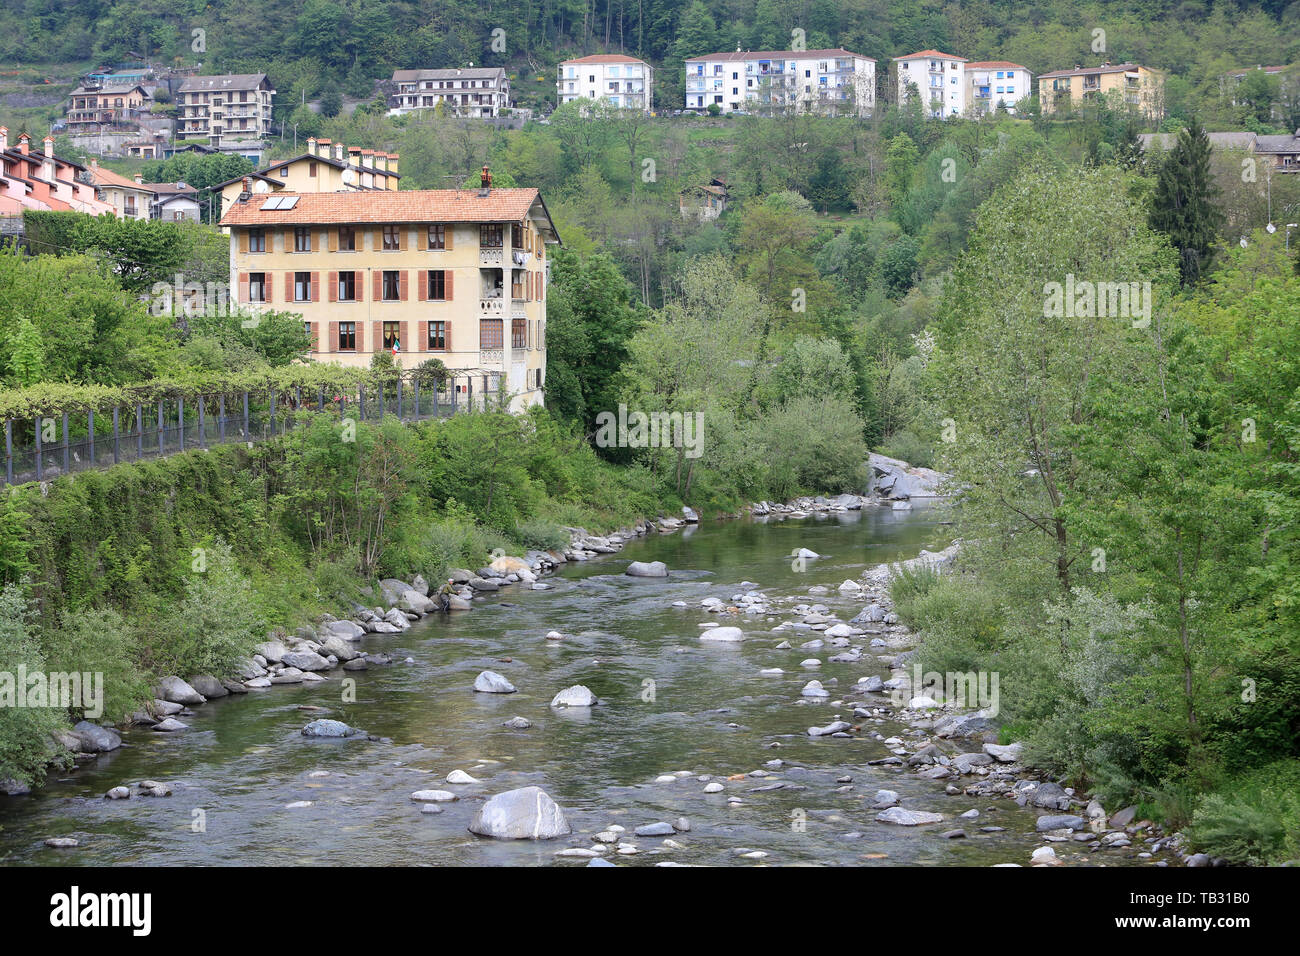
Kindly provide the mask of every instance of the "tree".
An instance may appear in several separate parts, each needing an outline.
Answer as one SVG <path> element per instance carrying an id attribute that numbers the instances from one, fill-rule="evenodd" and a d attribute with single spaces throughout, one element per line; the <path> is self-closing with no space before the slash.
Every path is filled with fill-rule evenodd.
<path id="1" fill-rule="evenodd" d="M 22 316 L 10 340 L 10 373 L 20 386 L 30 386 L 42 380 L 45 369 L 44 350 L 39 332 L 29 318 Z"/>
<path id="2" fill-rule="evenodd" d="M 674 59 L 683 59 L 715 52 L 719 43 L 717 26 L 706 5 L 699 0 L 695 0 L 681 13 L 678 23 L 677 33 L 673 48 Z"/>
<path id="3" fill-rule="evenodd" d="M 1158 173 L 1148 221 L 1152 228 L 1166 234 L 1179 252 L 1181 277 L 1184 285 L 1194 285 L 1208 268 L 1222 215 L 1214 203 L 1218 191 L 1211 174 L 1210 145 L 1204 129 L 1194 116 L 1186 128 L 1179 133 L 1177 143 L 1165 158 Z"/>

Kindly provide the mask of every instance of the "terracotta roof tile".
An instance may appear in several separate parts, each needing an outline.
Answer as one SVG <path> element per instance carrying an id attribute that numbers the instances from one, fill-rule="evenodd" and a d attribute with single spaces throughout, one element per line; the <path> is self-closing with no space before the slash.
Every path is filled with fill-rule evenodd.
<path id="1" fill-rule="evenodd" d="M 221 225 L 392 223 L 463 222 L 514 222 L 524 220 L 540 197 L 536 188 L 493 188 L 486 197 L 479 195 L 480 190 L 393 190 L 297 194 L 298 201 L 292 209 L 263 210 L 261 206 L 269 196 L 258 195 L 246 202 L 233 204 L 221 220 Z M 295 195 L 286 191 L 275 194 L 280 197 Z"/>

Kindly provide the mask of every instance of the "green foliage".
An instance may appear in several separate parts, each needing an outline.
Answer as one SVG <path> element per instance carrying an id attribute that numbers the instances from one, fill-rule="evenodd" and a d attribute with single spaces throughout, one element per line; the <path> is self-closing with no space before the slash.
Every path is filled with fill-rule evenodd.
<path id="1" fill-rule="evenodd" d="M 104 695 L 102 722 L 113 724 L 125 721 L 151 697 L 151 689 L 141 669 L 142 655 L 139 637 L 133 625 L 115 607 L 63 611 L 56 626 L 47 630 L 43 642 L 46 661 L 52 671 L 102 674 Z"/>
<path id="2" fill-rule="evenodd" d="M 1238 865 L 1275 865 L 1300 860 L 1300 761 L 1288 760 L 1270 764 L 1229 782 L 1219 791 L 1207 795 L 1195 812 L 1189 834 L 1195 848 Z"/>
<path id="3" fill-rule="evenodd" d="M 10 779 L 36 785 L 44 779 L 46 766 L 51 756 L 50 735 L 67 727 L 63 713 L 55 707 L 16 707 L 11 703 L 0 707 L 0 780 Z M 47 670 L 46 661 L 41 651 L 28 602 L 18 587 L 9 585 L 0 590 L 0 674 L 16 682 L 21 667 L 27 674 L 44 674 Z M 19 688 L 0 683 L 0 693 L 17 693 Z"/>
<path id="4" fill-rule="evenodd" d="M 1194 284 L 1208 269 L 1213 245 L 1222 215 L 1213 203 L 1218 193 L 1210 174 L 1210 145 L 1204 129 L 1194 116 L 1187 128 L 1179 133 L 1177 143 L 1166 157 L 1159 170 L 1151 202 L 1150 225 L 1168 236 L 1180 253 L 1180 269 L 1184 284 Z"/>

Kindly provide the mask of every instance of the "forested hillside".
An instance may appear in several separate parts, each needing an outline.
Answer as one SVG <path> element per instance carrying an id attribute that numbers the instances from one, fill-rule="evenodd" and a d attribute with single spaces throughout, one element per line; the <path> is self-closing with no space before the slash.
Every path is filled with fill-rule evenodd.
<path id="1" fill-rule="evenodd" d="M 972 59 L 1010 59 L 1039 72 L 1090 62 L 1132 60 L 1170 72 L 1188 84 L 1176 92 L 1202 96 L 1218 92 L 1219 77 L 1230 68 L 1295 62 L 1300 51 L 1300 3 L 1277 0 L 1209 2 L 1166 0 L 1075 3 L 1065 0 L 1031 3 L 1020 0 L 960 5 L 950 0 L 693 0 L 372 0 L 266 0 L 253 6 L 228 0 L 14 0 L 0 8 L 0 62 L 15 65 L 124 62 L 143 57 L 156 62 L 201 63 L 207 71 L 267 71 L 281 91 L 310 97 L 340 80 L 352 96 L 367 96 L 373 81 L 400 67 L 499 64 L 517 69 L 519 79 L 550 79 L 551 66 L 562 56 L 616 49 L 646 57 L 662 68 L 660 106 L 675 107 L 680 58 L 723 48 L 788 48 L 793 28 L 804 29 L 808 48 L 838 45 L 881 60 L 923 48 L 947 49 Z"/>

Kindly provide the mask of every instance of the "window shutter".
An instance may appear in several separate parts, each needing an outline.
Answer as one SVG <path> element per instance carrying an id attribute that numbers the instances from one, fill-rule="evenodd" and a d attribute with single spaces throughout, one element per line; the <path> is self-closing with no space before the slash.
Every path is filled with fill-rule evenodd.
<path id="1" fill-rule="evenodd" d="M 285 272 L 285 303 L 294 301 L 294 274 L 291 272 Z"/>
<path id="2" fill-rule="evenodd" d="M 238 249 L 241 254 L 247 254 L 249 251 L 249 236 L 247 230 L 240 230 L 239 237 L 239 244 Z"/>
<path id="3" fill-rule="evenodd" d="M 405 302 L 408 298 L 408 282 L 409 270 L 403 270 L 399 272 L 399 299 Z"/>
<path id="4" fill-rule="evenodd" d="M 398 228 L 398 251 L 405 251 L 407 248 L 408 228 Z"/>
<path id="5" fill-rule="evenodd" d="M 312 351 L 319 353 L 321 350 L 321 323 L 312 323 Z"/>
<path id="6" fill-rule="evenodd" d="M 453 272 L 449 269 L 444 272 L 444 300 L 449 301 L 453 300 Z"/>
<path id="7" fill-rule="evenodd" d="M 336 351 L 338 347 L 339 335 L 339 321 L 331 321 L 329 324 L 329 340 L 326 344 L 326 348 L 321 351 Z"/>
<path id="8" fill-rule="evenodd" d="M 444 350 L 447 352 L 451 352 L 453 348 L 452 343 L 452 330 L 453 322 L 449 320 L 445 323 L 444 332 Z"/>
<path id="9" fill-rule="evenodd" d="M 327 231 L 328 251 L 333 252 L 338 251 L 338 228 L 333 229 L 328 229 Z"/>
<path id="10" fill-rule="evenodd" d="M 336 271 L 331 271 L 327 273 L 327 297 L 329 302 L 337 302 L 338 280 L 339 273 Z"/>
<path id="11" fill-rule="evenodd" d="M 453 247 L 453 242 L 454 228 L 452 224 L 446 224 L 444 230 L 444 247 L 446 251 L 452 251 Z"/>
<path id="12" fill-rule="evenodd" d="M 291 227 L 283 231 L 283 252 L 291 252 L 295 250 L 294 237 L 294 231 Z"/>
<path id="13" fill-rule="evenodd" d="M 382 301 L 382 272 L 379 270 L 374 270 L 372 273 L 373 278 L 372 301 L 377 302 Z"/>
<path id="14" fill-rule="evenodd" d="M 319 272 L 313 271 L 310 275 L 310 301 L 315 302 L 320 302 L 319 281 Z"/>
<path id="15" fill-rule="evenodd" d="M 370 350 L 374 352 L 381 351 L 383 347 L 382 322 L 377 320 L 371 322 L 372 330 L 372 338 Z"/>
<path id="16" fill-rule="evenodd" d="M 373 251 L 383 251 L 383 233 L 382 228 L 373 230 L 372 235 Z"/>
<path id="17" fill-rule="evenodd" d="M 421 270 L 416 273 L 417 279 L 417 297 L 418 301 L 427 301 L 428 282 L 429 270 Z"/>
<path id="18" fill-rule="evenodd" d="M 249 300 L 249 274 L 245 272 L 238 273 L 238 282 L 239 286 L 238 290 L 239 300 L 240 304 L 246 304 Z"/>

